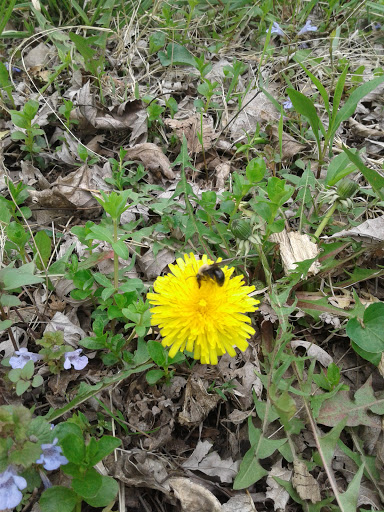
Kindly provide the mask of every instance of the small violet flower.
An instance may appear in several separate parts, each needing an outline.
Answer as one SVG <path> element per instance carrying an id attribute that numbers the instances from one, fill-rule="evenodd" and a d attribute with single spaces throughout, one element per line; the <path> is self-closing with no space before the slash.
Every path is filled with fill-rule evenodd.
<path id="1" fill-rule="evenodd" d="M 307 20 L 303 28 L 299 31 L 297 35 L 302 35 L 308 32 L 312 32 L 317 31 L 317 27 L 311 25 L 311 20 Z"/>
<path id="2" fill-rule="evenodd" d="M 376 30 L 380 30 L 381 28 L 381 23 L 379 22 L 375 22 L 373 25 L 373 29 Z"/>
<path id="3" fill-rule="evenodd" d="M 2 509 L 12 509 L 18 505 L 21 501 L 23 496 L 20 490 L 26 489 L 27 485 L 26 480 L 22 477 L 17 475 L 16 471 L 12 466 L 8 466 L 8 468 L 4 472 L 0 473 L 0 502 Z"/>
<path id="4" fill-rule="evenodd" d="M 9 361 L 10 364 L 13 369 L 19 368 L 23 368 L 31 359 L 34 363 L 42 359 L 41 355 L 35 353 L 29 352 L 27 348 L 20 348 L 20 350 L 14 352 L 19 357 L 13 356 L 11 357 Z"/>
<path id="5" fill-rule="evenodd" d="M 21 72 L 21 69 L 14 66 L 12 66 L 12 71 L 15 72 L 19 72 L 17 73 Z M 5 64 L 6 69 L 9 70 L 9 65 L 7 61 Z"/>
<path id="6" fill-rule="evenodd" d="M 36 461 L 37 464 L 43 464 L 43 467 L 47 470 L 53 470 L 58 469 L 61 465 L 65 465 L 69 462 L 66 457 L 62 455 L 62 450 L 60 446 L 56 446 L 59 438 L 55 438 L 53 443 L 43 444 L 41 446 L 43 452 L 40 457 Z"/>
<path id="7" fill-rule="evenodd" d="M 77 349 L 77 350 L 69 352 L 67 352 L 63 355 L 65 356 L 64 369 L 70 369 L 72 365 L 73 366 L 75 370 L 82 370 L 88 363 L 88 357 L 86 356 L 79 356 L 83 349 Z"/>
<path id="8" fill-rule="evenodd" d="M 285 111 L 286 110 L 287 110 L 293 107 L 293 105 L 291 101 L 292 100 L 286 100 L 286 101 L 282 103 L 282 105 Z"/>
<path id="9" fill-rule="evenodd" d="M 285 36 L 284 32 L 283 31 L 277 22 L 273 22 L 272 28 L 271 30 L 271 34 L 276 34 L 281 36 Z M 268 31 L 269 30 L 265 31 L 268 32 Z"/>

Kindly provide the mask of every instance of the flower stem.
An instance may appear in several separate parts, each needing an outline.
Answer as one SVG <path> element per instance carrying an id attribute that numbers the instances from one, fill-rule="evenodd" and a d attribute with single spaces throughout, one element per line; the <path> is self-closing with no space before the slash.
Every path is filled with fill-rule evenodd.
<path id="1" fill-rule="evenodd" d="M 118 256 L 116 252 L 114 250 L 114 286 L 117 291 L 118 285 Z M 117 228 L 118 230 L 117 220 L 113 218 L 113 238 L 114 242 L 118 242 L 118 235 Z"/>
<path id="2" fill-rule="evenodd" d="M 339 202 L 335 201 L 335 203 L 330 207 L 322 221 L 318 227 L 314 235 L 313 234 L 314 238 L 319 238 L 324 229 L 330 220 Z"/>

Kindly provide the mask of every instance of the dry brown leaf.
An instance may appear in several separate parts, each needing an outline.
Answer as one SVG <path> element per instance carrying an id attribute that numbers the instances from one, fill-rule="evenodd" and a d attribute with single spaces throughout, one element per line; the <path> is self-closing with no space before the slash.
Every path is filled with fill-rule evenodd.
<path id="1" fill-rule="evenodd" d="M 124 160 L 137 160 L 143 163 L 145 167 L 152 171 L 160 170 L 165 177 L 172 180 L 176 177 L 173 171 L 172 171 L 170 163 L 167 157 L 157 145 L 152 143 L 143 143 L 127 149 L 127 153 Z"/>
<path id="2" fill-rule="evenodd" d="M 222 512 L 221 504 L 213 494 L 203 486 L 193 482 L 189 478 L 175 477 L 167 480 L 167 482 L 180 502 L 181 506 L 181 512 Z"/>
<path id="3" fill-rule="evenodd" d="M 142 257 L 140 256 L 137 257 L 137 264 L 139 268 L 144 274 L 147 280 L 152 280 L 158 277 L 161 273 L 167 266 L 175 261 L 175 253 L 169 249 L 166 248 L 159 251 L 155 256 L 153 253 L 152 249 L 148 250 Z"/>
<path id="4" fill-rule="evenodd" d="M 117 107 L 113 107 L 110 111 L 97 107 L 94 95 L 90 92 L 90 82 L 87 82 L 78 92 L 78 100 L 79 106 L 71 113 L 71 119 L 79 121 L 79 129 L 84 129 L 92 127 L 98 130 L 113 130 L 111 131 L 131 129 L 132 133 L 130 143 L 139 142 L 145 142 L 147 138 L 147 115 L 142 103 L 140 100 L 127 101 Z"/>
<path id="5" fill-rule="evenodd" d="M 355 227 L 349 230 L 343 230 L 331 236 L 327 237 L 321 237 L 329 239 L 349 237 L 353 238 L 356 242 L 363 242 L 364 245 L 369 246 L 381 244 L 384 242 L 384 216 L 381 216 L 374 219 L 370 219 Z"/>
<path id="6" fill-rule="evenodd" d="M 310 237 L 306 234 L 302 234 L 298 232 L 288 232 L 284 229 L 281 233 L 275 233 L 270 236 L 270 241 L 278 243 L 280 248 L 280 252 L 285 272 L 287 274 L 296 268 L 296 263 L 309 259 L 315 258 L 319 253 L 317 245 L 311 241 Z M 316 261 L 312 263 L 307 275 L 315 275 L 319 272 L 320 266 L 319 262 Z"/>
<path id="7" fill-rule="evenodd" d="M 284 488 L 283 486 L 278 483 L 273 477 L 276 477 L 288 482 L 291 480 L 292 471 L 282 467 L 282 459 L 281 459 L 273 465 L 267 477 L 266 483 L 268 487 L 266 493 L 266 498 L 271 499 L 273 502 L 275 511 L 281 510 L 282 511 L 286 510 L 286 506 L 290 497 L 288 492 Z"/>
<path id="8" fill-rule="evenodd" d="M 51 49 L 45 44 L 41 42 L 35 47 L 31 50 L 28 53 L 24 58 L 24 64 L 27 69 L 30 68 L 40 69 L 48 62 L 49 54 L 51 53 Z"/>
<path id="9" fill-rule="evenodd" d="M 333 361 L 333 359 L 327 352 L 317 345 L 303 340 L 292 340 L 291 343 L 292 348 L 303 347 L 306 349 L 307 355 L 311 358 L 315 359 L 321 363 L 324 367 L 328 367 Z"/>
<path id="10" fill-rule="evenodd" d="M 294 472 L 292 479 L 292 484 L 298 493 L 301 499 L 305 500 L 309 500 L 313 503 L 321 502 L 321 498 L 319 484 L 309 472 L 304 462 L 297 459 L 293 460 Z"/>
<path id="11" fill-rule="evenodd" d="M 185 398 L 183 406 L 183 410 L 179 415 L 178 420 L 181 424 L 190 426 L 199 424 L 204 420 L 211 410 L 215 408 L 220 398 L 217 394 L 211 395 L 208 394 L 201 379 L 197 377 L 192 376 L 188 381 L 186 388 Z"/>
<path id="12" fill-rule="evenodd" d="M 382 137 L 384 136 L 384 132 L 383 130 L 371 128 L 363 124 L 358 122 L 354 119 L 353 118 L 349 118 L 348 122 L 352 129 L 354 133 L 365 138 L 374 136 L 378 137 Z"/>
<path id="13" fill-rule="evenodd" d="M 284 132 L 283 131 L 282 138 L 282 157 L 283 161 L 288 160 L 297 156 L 306 146 L 298 142 L 290 135 Z M 275 124 L 268 126 L 267 131 L 270 136 L 271 136 L 276 150 L 279 146 L 279 137 L 278 128 Z"/>
<path id="14" fill-rule="evenodd" d="M 245 494 L 239 494 L 230 498 L 226 503 L 222 505 L 222 512 L 257 512 L 253 501 L 249 493 Z"/>
<path id="15" fill-rule="evenodd" d="M 203 134 L 203 143 L 204 151 L 212 147 L 213 143 L 217 136 L 213 127 L 213 120 L 211 116 L 203 116 L 202 125 L 201 124 L 201 119 L 200 115 L 195 115 L 183 120 L 173 119 L 165 119 L 164 124 L 172 129 L 181 141 L 185 135 L 187 142 L 188 151 L 194 153 L 200 153 L 203 149 L 198 137 L 198 134 Z"/>
<path id="16" fill-rule="evenodd" d="M 220 190 L 225 188 L 225 183 L 230 173 L 230 171 L 231 167 L 229 162 L 222 162 L 217 165 L 215 169 L 216 177 L 216 188 Z"/>
<path id="17" fill-rule="evenodd" d="M 232 483 L 239 469 L 239 461 L 234 462 L 232 458 L 222 459 L 216 451 L 208 453 L 214 444 L 207 440 L 205 441 L 199 441 L 196 446 L 190 457 L 182 464 L 183 468 L 193 471 L 199 471 L 211 476 L 215 476 L 219 477 L 220 481 L 224 483 Z"/>
<path id="18" fill-rule="evenodd" d="M 231 124 L 230 130 L 232 139 L 237 140 L 246 139 L 245 133 L 254 134 L 258 123 L 264 127 L 270 120 L 279 120 L 280 114 L 271 101 L 262 93 L 259 94 L 253 99 L 257 91 L 251 89 L 242 100 L 243 109 Z M 269 90 L 270 93 L 273 94 L 273 90 Z"/>

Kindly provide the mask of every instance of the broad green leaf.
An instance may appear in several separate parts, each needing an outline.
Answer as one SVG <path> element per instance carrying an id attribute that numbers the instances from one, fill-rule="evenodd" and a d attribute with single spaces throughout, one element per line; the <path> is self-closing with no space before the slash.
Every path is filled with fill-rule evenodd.
<path id="1" fill-rule="evenodd" d="M 332 159 L 328 166 L 325 184 L 329 186 L 333 186 L 340 180 L 351 173 L 357 170 L 356 165 L 352 163 L 350 163 L 348 155 L 344 152 L 343 152 L 338 155 Z M 358 151 L 354 148 L 351 152 L 355 153 Z"/>
<path id="2" fill-rule="evenodd" d="M 92 467 L 80 478 L 72 478 L 72 487 L 75 492 L 84 498 L 90 498 L 95 497 L 98 493 L 102 484 L 102 476 Z"/>
<path id="3" fill-rule="evenodd" d="M 169 43 L 166 49 L 166 53 L 162 51 L 159 52 L 158 55 L 160 61 L 163 66 L 176 65 L 186 65 L 196 67 L 196 62 L 194 56 L 184 47 L 176 43 Z"/>
<path id="4" fill-rule="evenodd" d="M 26 379 L 31 379 L 34 372 L 34 362 L 31 360 L 27 362 L 21 370 L 21 375 L 20 373 L 21 378 Z"/>
<path id="5" fill-rule="evenodd" d="M 30 441 L 25 441 L 22 449 L 13 451 L 11 453 L 9 460 L 10 463 L 20 465 L 24 467 L 27 467 L 36 462 L 42 452 L 40 444 L 35 443 Z"/>
<path id="6" fill-rule="evenodd" d="M 152 32 L 149 38 L 149 54 L 151 55 L 159 50 L 165 45 L 166 39 L 166 35 L 165 33 L 160 31 L 155 31 L 157 32 Z"/>
<path id="7" fill-rule="evenodd" d="M 129 252 L 128 248 L 125 243 L 121 240 L 112 243 L 112 249 L 116 252 L 118 256 L 125 260 L 129 259 Z"/>
<path id="8" fill-rule="evenodd" d="M 346 332 L 353 342 L 366 352 L 375 353 L 382 353 L 384 350 L 384 303 L 379 302 L 372 304 L 365 310 L 362 324 L 355 318 L 351 318 L 348 323 L 346 328 Z"/>
<path id="9" fill-rule="evenodd" d="M 165 373 L 163 370 L 157 369 L 158 370 L 154 369 L 148 371 L 145 376 L 148 383 L 148 384 L 153 385 L 157 383 L 160 379 L 164 377 Z"/>
<path id="10" fill-rule="evenodd" d="M 106 241 L 111 244 L 114 242 L 112 228 L 108 229 L 102 226 L 98 225 L 94 225 L 91 229 L 91 233 L 86 236 L 87 241 L 88 240 L 94 240 L 94 239 Z"/>
<path id="11" fill-rule="evenodd" d="M 149 340 L 147 344 L 149 354 L 153 361 L 159 366 L 163 366 L 166 362 L 166 354 L 167 356 L 166 350 L 161 344 L 160 342 L 153 340 Z"/>
<path id="12" fill-rule="evenodd" d="M 13 325 L 13 321 L 9 320 L 2 320 L 4 321 L 0 321 L 0 331 L 6 330 L 7 329 Z"/>
<path id="13" fill-rule="evenodd" d="M 60 440 L 60 445 L 62 448 L 64 456 L 70 461 L 78 465 L 84 463 L 85 455 L 85 445 L 84 440 L 80 437 L 73 434 L 69 434 Z"/>
<path id="14" fill-rule="evenodd" d="M 9 307 L 19 306 L 21 303 L 20 299 L 17 296 L 13 295 L 2 294 L 1 296 L 0 294 L 0 303 L 2 306 Z"/>
<path id="15" fill-rule="evenodd" d="M 352 341 L 351 342 L 351 346 L 353 349 L 359 356 L 368 361 L 374 365 L 377 366 L 380 364 L 382 355 L 380 354 L 382 353 L 374 353 L 368 352 L 362 349 Z"/>
<path id="16" fill-rule="evenodd" d="M 347 72 L 348 72 L 348 66 L 345 66 L 345 67 L 338 80 L 336 86 L 333 99 L 333 103 L 332 114 L 329 127 L 328 130 L 332 131 L 333 125 L 336 119 L 337 114 L 341 99 L 344 90 L 344 86 Z"/>
<path id="17" fill-rule="evenodd" d="M 1 278 L 4 284 L 3 290 L 13 290 L 23 286 L 40 283 L 44 281 L 44 278 L 37 276 L 33 274 L 34 267 L 34 263 L 28 263 L 16 269 L 8 267 L 4 268 L 0 273 Z"/>
<path id="18" fill-rule="evenodd" d="M 259 157 L 251 160 L 248 164 L 246 168 L 246 175 L 250 183 L 257 183 L 263 179 L 266 171 L 266 164 L 263 158 Z"/>
<path id="19" fill-rule="evenodd" d="M 39 503 L 42 512 L 58 512 L 58 510 L 61 512 L 73 512 L 78 501 L 81 501 L 77 495 L 73 490 L 66 487 L 58 486 L 53 486 L 53 487 L 46 489 L 41 496 Z"/>
<path id="20" fill-rule="evenodd" d="M 377 397 L 374 396 L 372 388 L 372 377 L 370 376 L 364 385 L 357 390 L 353 399 L 350 399 L 349 392 L 345 390 L 341 390 L 331 398 L 325 401 L 321 407 L 317 422 L 321 424 L 333 427 L 346 418 L 346 426 L 367 425 L 377 429 L 377 422 L 368 414 L 368 410 L 380 415 L 384 414 L 384 397 L 382 393 Z"/>
<path id="21" fill-rule="evenodd" d="M 112 436 L 104 435 L 101 439 L 97 441 L 96 448 L 97 446 L 97 451 L 93 457 L 89 459 L 89 465 L 93 466 L 103 459 L 121 445 L 121 440 L 117 438 Z"/>
<path id="22" fill-rule="evenodd" d="M 86 498 L 85 501 L 93 507 L 105 507 L 112 502 L 115 498 L 117 494 L 118 490 L 118 484 L 113 478 L 106 476 L 102 476 L 101 487 L 100 485 L 99 491 L 95 497 L 91 498 Z"/>

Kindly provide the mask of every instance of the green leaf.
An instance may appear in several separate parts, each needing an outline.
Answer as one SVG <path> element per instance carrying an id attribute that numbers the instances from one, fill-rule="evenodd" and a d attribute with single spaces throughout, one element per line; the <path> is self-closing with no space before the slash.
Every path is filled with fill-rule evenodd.
<path id="1" fill-rule="evenodd" d="M 355 511 L 357 507 L 358 496 L 359 494 L 360 484 L 364 469 L 364 465 L 363 463 L 350 483 L 348 487 L 347 491 L 342 494 L 339 494 L 339 501 L 344 511 Z"/>
<path id="2" fill-rule="evenodd" d="M 146 379 L 148 383 L 148 384 L 152 385 L 156 384 L 159 380 L 165 376 L 165 372 L 163 370 L 159 369 L 152 369 L 154 370 L 149 370 L 146 374 Z"/>
<path id="3" fill-rule="evenodd" d="M 39 444 L 50 443 L 52 439 L 52 431 L 48 422 L 41 416 L 36 416 L 38 417 L 33 418 L 28 427 L 27 436 L 33 436 L 37 438 Z M 56 431 L 55 434 L 56 437 Z"/>
<path id="4" fill-rule="evenodd" d="M 341 390 L 336 394 L 324 402 L 321 408 L 317 421 L 321 424 L 333 427 L 346 418 L 346 426 L 367 425 L 377 429 L 377 423 L 368 412 L 368 410 L 380 415 L 384 414 L 384 397 L 382 393 L 375 398 L 372 388 L 372 377 L 370 376 L 364 385 L 359 388 L 356 392 L 353 400 L 349 397 L 349 392 L 345 390 Z"/>
<path id="5" fill-rule="evenodd" d="M 365 166 L 357 154 L 355 154 L 344 146 L 343 145 L 343 149 L 348 156 L 352 163 L 353 162 L 373 188 L 379 195 L 382 200 L 384 199 L 384 190 L 383 192 L 384 184 L 384 178 L 377 172 Z"/>
<path id="6" fill-rule="evenodd" d="M 384 303 L 373 303 L 365 310 L 362 325 L 357 318 L 351 318 L 348 323 L 346 328 L 346 332 L 353 342 L 366 352 L 373 353 L 380 353 L 384 351 Z"/>
<path id="7" fill-rule="evenodd" d="M 104 435 L 101 439 L 97 441 L 96 446 L 97 450 L 95 454 L 89 460 L 89 465 L 94 466 L 105 457 L 109 454 L 113 452 L 115 449 L 121 445 L 121 440 L 117 438 L 112 436 Z"/>
<path id="8" fill-rule="evenodd" d="M 152 32 L 149 38 L 149 54 L 151 55 L 161 49 L 165 44 L 166 39 L 166 35 L 164 32 L 156 31 L 157 32 Z"/>
<path id="9" fill-rule="evenodd" d="M 186 65 L 196 67 L 196 62 L 194 56 L 184 47 L 176 43 L 169 43 L 166 49 L 166 53 L 161 51 L 158 54 L 159 60 L 163 66 L 176 65 Z"/>
<path id="10" fill-rule="evenodd" d="M 39 251 L 39 254 L 34 244 L 33 247 L 33 252 L 36 259 L 36 265 L 39 270 L 43 270 L 47 266 L 51 253 L 51 239 L 45 231 L 39 231 L 34 238 L 35 243 Z"/>
<path id="11" fill-rule="evenodd" d="M 12 326 L 13 325 L 13 321 L 9 320 L 2 320 L 4 321 L 0 321 L 0 331 L 5 330 Z"/>
<path id="12" fill-rule="evenodd" d="M 236 477 L 233 486 L 235 490 L 246 488 L 255 483 L 269 473 L 259 464 L 259 459 L 263 459 L 269 457 L 279 448 L 286 443 L 287 439 L 272 440 L 264 437 L 260 429 L 254 427 L 251 417 L 248 419 L 249 437 L 251 447 L 245 455 L 241 463 L 238 475 Z"/>
<path id="13" fill-rule="evenodd" d="M 120 240 L 112 243 L 112 249 L 116 252 L 118 256 L 125 260 L 129 259 L 129 252 L 128 248 L 124 242 L 125 241 Z"/>
<path id="14" fill-rule="evenodd" d="M 44 278 L 33 275 L 34 266 L 33 262 L 23 265 L 17 269 L 7 267 L 1 270 L 1 277 L 3 281 L 4 285 L 3 290 L 13 290 L 19 288 L 23 286 L 40 283 L 44 281 Z"/>
<path id="15" fill-rule="evenodd" d="M 13 295 L 2 294 L 1 296 L 0 294 L 0 304 L 3 306 L 8 307 L 12 307 L 21 305 L 21 301 L 20 300 L 17 296 Z"/>
<path id="16" fill-rule="evenodd" d="M 17 396 L 21 396 L 25 391 L 27 391 L 31 384 L 29 381 L 27 381 L 19 380 L 16 385 L 16 392 Z"/>
<path id="17" fill-rule="evenodd" d="M 32 381 L 32 387 L 38 387 L 42 385 L 44 381 L 42 376 L 40 375 L 35 375 Z"/>
<path id="18" fill-rule="evenodd" d="M 293 57 L 295 61 L 297 61 L 305 72 L 309 77 L 315 85 L 319 91 L 323 99 L 325 108 L 330 118 L 330 108 L 329 104 L 328 93 L 318 78 L 313 75 L 300 61 L 295 59 L 295 57 Z"/>
<path id="19" fill-rule="evenodd" d="M 287 88 L 287 93 L 296 111 L 302 115 L 307 118 L 311 126 L 318 145 L 319 147 L 320 145 L 319 128 L 322 132 L 324 135 L 325 131 L 324 128 L 318 116 L 316 109 L 313 104 L 312 101 L 303 94 L 293 89 Z"/>
<path id="20" fill-rule="evenodd" d="M 40 444 L 34 443 L 29 441 L 25 441 L 22 449 L 13 451 L 9 458 L 9 463 L 20 465 L 24 467 L 27 467 L 35 463 L 38 458 L 39 458 L 42 451 Z"/>
<path id="21" fill-rule="evenodd" d="M 111 244 L 114 242 L 113 237 L 112 227 L 108 229 L 102 226 L 97 225 L 93 225 L 91 229 L 91 233 L 86 236 L 86 240 L 92 239 L 103 240 L 101 241 L 106 241 Z"/>
<path id="22" fill-rule="evenodd" d="M 384 80 L 384 75 L 376 78 L 363 84 L 353 91 L 352 93 L 341 109 L 340 109 L 335 117 L 334 123 L 332 127 L 331 137 L 330 139 L 332 144 L 333 137 L 341 123 L 353 115 L 360 100 L 361 100 L 368 94 L 381 84 Z"/>
<path id="23" fill-rule="evenodd" d="M 356 170 L 356 165 L 349 163 L 348 155 L 344 151 L 331 160 L 328 166 L 325 182 L 326 185 L 331 186 L 335 185 L 338 181 Z M 356 149 L 351 150 L 354 154 L 358 152 Z"/>
<path id="24" fill-rule="evenodd" d="M 246 175 L 250 183 L 257 183 L 263 179 L 266 171 L 266 164 L 263 158 L 259 157 L 251 160 L 248 164 L 246 168 Z"/>
<path id="25" fill-rule="evenodd" d="M 102 477 L 95 469 L 91 467 L 81 478 L 72 478 L 72 487 L 75 492 L 84 498 L 91 498 L 96 496 L 100 489 L 102 482 Z"/>
<path id="26" fill-rule="evenodd" d="M 28 379 L 28 380 L 32 378 L 34 371 L 34 362 L 31 360 L 27 362 L 21 370 L 21 372 L 20 377 L 23 379 Z"/>
<path id="27" fill-rule="evenodd" d="M 76 505 L 80 500 L 76 493 L 71 489 L 65 487 L 57 486 L 53 486 L 53 487 L 46 489 L 41 496 L 39 503 L 42 512 L 58 512 L 59 509 L 62 512 L 73 512 Z"/>
<path id="28" fill-rule="evenodd" d="M 346 425 L 347 418 L 344 418 L 330 431 L 323 436 L 319 438 L 319 443 L 325 459 L 326 464 L 328 465 L 331 463 L 336 445 L 340 438 L 340 434 Z"/>
<path id="29" fill-rule="evenodd" d="M 149 340 L 147 344 L 149 354 L 153 361 L 159 366 L 164 366 L 166 362 L 166 358 L 167 354 L 165 349 L 161 344 L 160 342 L 153 340 Z"/>
<path id="30" fill-rule="evenodd" d="M 112 477 L 102 476 L 101 486 L 98 493 L 95 497 L 84 499 L 88 504 L 93 507 L 105 507 L 112 502 L 115 498 L 117 494 L 118 490 L 118 484 Z"/>
<path id="31" fill-rule="evenodd" d="M 85 444 L 83 438 L 73 434 L 70 434 L 61 439 L 60 444 L 62 448 L 64 456 L 71 462 L 79 465 L 84 463 L 85 455 Z"/>

